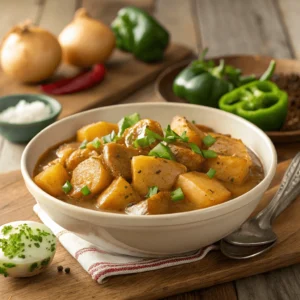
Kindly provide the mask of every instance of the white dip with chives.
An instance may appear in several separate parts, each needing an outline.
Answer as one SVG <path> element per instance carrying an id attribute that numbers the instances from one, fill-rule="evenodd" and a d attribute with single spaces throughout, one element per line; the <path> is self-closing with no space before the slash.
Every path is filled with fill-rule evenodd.
<path id="1" fill-rule="evenodd" d="M 0 113 L 0 121 L 4 121 L 4 122 L 21 124 L 24 123 L 29 123 L 37 121 L 39 121 L 46 118 L 50 115 L 51 111 L 50 107 L 42 101 L 27 102 L 24 100 L 20 100 L 16 106 L 10 107 L 6 109 Z"/>

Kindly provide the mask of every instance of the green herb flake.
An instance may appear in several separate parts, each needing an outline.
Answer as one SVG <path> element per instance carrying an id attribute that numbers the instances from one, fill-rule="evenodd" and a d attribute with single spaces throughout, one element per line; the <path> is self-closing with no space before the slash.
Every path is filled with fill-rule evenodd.
<path id="1" fill-rule="evenodd" d="M 213 178 L 215 176 L 216 172 L 216 170 L 212 168 L 211 167 L 207 173 L 206 173 L 209 178 Z"/>
<path id="2" fill-rule="evenodd" d="M 7 268 L 11 268 L 16 267 L 16 264 L 12 263 L 3 263 L 3 266 Z"/>
<path id="3" fill-rule="evenodd" d="M 56 247 L 55 243 L 51 244 L 51 246 L 50 251 L 53 252 L 55 251 Z"/>
<path id="4" fill-rule="evenodd" d="M 202 156 L 203 156 L 203 155 L 202 151 L 204 151 L 200 149 L 197 145 L 193 143 L 189 143 L 189 145 L 190 147 L 193 152 Z"/>
<path id="5" fill-rule="evenodd" d="M 156 156 L 154 157 L 164 158 L 170 160 L 175 160 L 172 152 L 168 146 L 163 144 L 164 143 L 159 143 L 158 145 L 151 150 L 148 154 L 150 156 Z"/>
<path id="6" fill-rule="evenodd" d="M 119 121 L 118 124 L 119 129 L 118 134 L 119 137 L 122 136 L 122 135 L 126 129 L 134 125 L 139 121 L 140 121 L 140 115 L 138 113 L 134 113 L 131 115 L 126 116 Z"/>
<path id="7" fill-rule="evenodd" d="M 208 135 L 203 138 L 203 143 L 208 147 L 212 146 L 216 141 L 216 140 L 215 138 L 208 134 Z"/>
<path id="8" fill-rule="evenodd" d="M 99 138 L 97 136 L 92 142 L 93 147 L 96 149 L 97 149 L 101 146 L 101 142 Z"/>
<path id="9" fill-rule="evenodd" d="M 174 202 L 176 202 L 184 199 L 184 194 L 181 188 L 179 188 L 171 192 L 171 200 Z"/>
<path id="10" fill-rule="evenodd" d="M 23 254 L 19 255 L 18 254 L 18 258 L 25 259 L 27 257 Z"/>
<path id="11" fill-rule="evenodd" d="M 194 120 L 192 120 L 192 124 L 196 124 L 196 121 Z"/>
<path id="12" fill-rule="evenodd" d="M 81 189 L 81 193 L 85 196 L 89 195 L 91 192 L 89 188 L 87 187 L 89 186 L 85 186 Z"/>
<path id="13" fill-rule="evenodd" d="M 202 150 L 203 156 L 205 158 L 216 158 L 218 156 L 216 152 L 212 150 Z"/>
<path id="14" fill-rule="evenodd" d="M 40 248 L 40 244 L 38 243 L 34 243 L 34 245 L 38 248 Z"/>
<path id="15" fill-rule="evenodd" d="M 79 149 L 85 149 L 88 142 L 87 140 L 84 140 L 79 147 Z"/>
<path id="16" fill-rule="evenodd" d="M 1 274 L 5 277 L 9 276 L 8 275 L 7 270 L 6 272 L 6 268 L 0 267 L 0 274 Z"/>
<path id="17" fill-rule="evenodd" d="M 186 136 L 186 132 L 183 132 L 181 136 L 180 136 L 175 132 L 171 129 L 170 125 L 169 124 L 165 130 L 165 134 L 164 139 L 165 142 L 170 143 L 175 142 L 177 140 L 184 142 L 188 142 L 189 138 Z"/>
<path id="18" fill-rule="evenodd" d="M 158 192 L 158 187 L 156 186 L 151 186 L 153 187 L 149 187 L 148 194 L 147 192 L 146 198 L 149 198 L 157 194 Z"/>
<path id="19" fill-rule="evenodd" d="M 3 236 L 4 235 L 5 235 L 9 233 L 13 228 L 11 225 L 6 225 L 8 226 L 4 226 L 2 229 Z"/>
<path id="20" fill-rule="evenodd" d="M 118 139 L 117 138 L 115 131 L 112 131 L 111 133 L 105 136 L 103 136 L 103 139 L 102 137 L 104 143 L 106 143 L 104 144 L 114 142 Z"/>
<path id="21" fill-rule="evenodd" d="M 38 263 L 36 262 L 34 263 L 32 263 L 29 268 L 29 271 L 32 272 L 36 269 L 38 268 Z"/>
<path id="22" fill-rule="evenodd" d="M 72 190 L 72 186 L 69 180 L 68 179 L 62 187 L 62 191 L 63 190 L 65 194 L 67 194 Z"/>
<path id="23" fill-rule="evenodd" d="M 48 265 L 50 261 L 50 257 L 47 258 L 41 261 L 41 266 L 45 267 L 46 266 Z"/>

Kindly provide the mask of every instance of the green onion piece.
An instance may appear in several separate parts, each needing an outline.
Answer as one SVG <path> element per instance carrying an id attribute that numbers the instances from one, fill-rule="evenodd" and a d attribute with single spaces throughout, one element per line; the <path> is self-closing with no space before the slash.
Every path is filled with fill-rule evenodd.
<path id="1" fill-rule="evenodd" d="M 115 141 L 117 137 L 115 131 L 112 131 L 111 133 L 105 136 L 103 136 L 103 142 L 106 143 L 114 142 Z"/>
<path id="2" fill-rule="evenodd" d="M 122 136 L 122 135 L 126 129 L 136 124 L 140 119 L 140 115 L 138 113 L 134 113 L 134 114 L 127 116 L 126 116 L 119 121 L 118 124 L 119 130 L 118 135 L 119 137 Z"/>
<path id="3" fill-rule="evenodd" d="M 89 195 L 91 192 L 88 187 L 89 186 L 85 186 L 81 189 L 81 193 L 85 196 Z"/>
<path id="4" fill-rule="evenodd" d="M 65 194 L 67 194 L 72 190 L 72 186 L 69 180 L 68 179 L 62 187 L 62 191 L 63 190 Z"/>
<path id="5" fill-rule="evenodd" d="M 171 192 L 171 200 L 175 202 L 179 201 L 184 199 L 184 195 L 182 189 L 180 188 L 177 189 Z"/>
<path id="6" fill-rule="evenodd" d="M 186 132 L 182 132 L 184 133 L 180 136 L 175 132 L 171 129 L 170 125 L 169 124 L 165 130 L 165 134 L 164 141 L 168 142 L 169 143 L 173 142 L 177 140 L 183 141 L 184 142 L 188 142 L 188 137 L 186 136 Z"/>
<path id="7" fill-rule="evenodd" d="M 196 121 L 194 120 L 192 120 L 192 124 L 196 124 Z"/>
<path id="8" fill-rule="evenodd" d="M 202 151 L 204 150 L 200 150 L 200 149 L 197 145 L 193 143 L 189 143 L 189 145 L 192 151 L 195 152 L 195 153 L 200 155 L 203 156 L 203 155 Z"/>
<path id="9" fill-rule="evenodd" d="M 180 139 L 184 142 L 188 142 L 189 140 L 189 139 L 186 134 L 186 131 L 184 131 L 180 137 Z"/>
<path id="10" fill-rule="evenodd" d="M 161 140 L 161 142 L 164 138 L 158 134 L 154 132 L 147 128 L 145 129 L 145 133 L 147 136 L 156 140 Z"/>
<path id="11" fill-rule="evenodd" d="M 216 158 L 218 156 L 216 152 L 212 150 L 202 150 L 203 156 L 205 158 Z"/>
<path id="12" fill-rule="evenodd" d="M 88 142 L 87 140 L 84 140 L 79 147 L 79 149 L 85 149 Z"/>
<path id="13" fill-rule="evenodd" d="M 216 139 L 210 135 L 209 134 L 203 138 L 203 143 L 207 146 L 209 147 L 213 145 L 216 141 Z"/>
<path id="14" fill-rule="evenodd" d="M 207 173 L 206 173 L 209 178 L 213 178 L 216 173 L 216 170 L 212 168 L 211 167 Z"/>
<path id="15" fill-rule="evenodd" d="M 149 198 L 153 196 L 158 193 L 158 187 L 156 186 L 151 186 L 153 187 L 149 187 L 148 194 L 147 192 L 146 198 Z"/>
<path id="16" fill-rule="evenodd" d="M 147 136 L 144 137 L 136 139 L 133 143 L 133 145 L 135 148 L 142 147 L 147 147 L 152 144 L 152 143 L 156 141 L 155 139 L 151 138 L 150 138 Z"/>
<path id="17" fill-rule="evenodd" d="M 98 137 L 96 137 L 92 142 L 93 147 L 97 149 L 101 146 L 101 143 Z"/>
<path id="18" fill-rule="evenodd" d="M 161 158 L 164 158 L 170 160 L 175 160 L 173 154 L 168 146 L 164 145 L 163 143 L 159 143 L 158 145 L 151 150 L 148 154 L 149 156 L 153 156 Z"/>

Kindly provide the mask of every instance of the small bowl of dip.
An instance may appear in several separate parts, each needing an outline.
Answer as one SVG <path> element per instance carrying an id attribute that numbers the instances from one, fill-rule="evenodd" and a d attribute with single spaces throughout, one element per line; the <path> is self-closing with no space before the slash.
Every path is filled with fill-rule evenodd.
<path id="1" fill-rule="evenodd" d="M 25 143 L 32 139 L 33 137 L 43 129 L 54 122 L 60 114 L 62 107 L 58 101 L 51 97 L 41 94 L 15 94 L 2 97 L 0 97 L 0 134 L 10 141 L 16 143 Z"/>

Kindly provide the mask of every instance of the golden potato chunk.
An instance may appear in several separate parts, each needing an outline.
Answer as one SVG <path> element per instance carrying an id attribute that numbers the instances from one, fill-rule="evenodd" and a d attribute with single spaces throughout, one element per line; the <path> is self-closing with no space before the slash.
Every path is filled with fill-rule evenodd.
<path id="1" fill-rule="evenodd" d="M 63 193 L 62 187 L 68 179 L 68 174 L 64 167 L 59 163 L 57 163 L 57 164 L 49 166 L 49 167 L 34 177 L 34 182 L 42 189 L 49 194 L 55 197 L 62 195 Z"/>
<path id="2" fill-rule="evenodd" d="M 205 136 L 203 132 L 192 123 L 188 121 L 185 117 L 179 116 L 175 116 L 172 121 L 171 124 L 171 129 L 179 135 L 181 135 L 185 132 L 186 132 L 186 136 L 189 138 L 189 142 L 194 143 L 201 148 L 202 144 L 202 140 Z"/>
<path id="3" fill-rule="evenodd" d="M 60 146 L 56 151 L 56 154 L 59 159 L 60 163 L 64 166 L 67 159 L 73 152 L 79 148 L 80 144 L 81 143 L 75 142 L 71 142 L 73 143 L 65 143 Z"/>
<path id="4" fill-rule="evenodd" d="M 203 169 L 206 173 L 211 167 L 216 170 L 215 178 L 219 179 L 226 182 L 230 182 L 236 184 L 241 184 L 245 181 L 248 176 L 250 168 L 249 163 L 246 159 L 234 156 L 224 156 L 220 155 L 216 158 L 208 159 L 203 163 Z"/>
<path id="5" fill-rule="evenodd" d="M 120 144 L 114 143 L 104 144 L 103 151 L 103 160 L 106 165 L 110 170 L 114 177 L 118 177 L 120 176 L 130 181 L 132 177 L 131 170 L 131 161 L 132 157 L 140 154 L 138 150 L 130 147 L 130 148 Z"/>
<path id="6" fill-rule="evenodd" d="M 134 215 L 147 215 L 164 214 L 169 213 L 169 207 L 172 203 L 171 204 L 171 199 L 170 192 L 159 192 L 151 197 L 134 205 L 127 207 L 125 211 L 127 214 Z"/>
<path id="7" fill-rule="evenodd" d="M 120 177 L 114 180 L 108 188 L 98 197 L 97 202 L 97 207 L 101 209 L 119 211 L 123 211 L 129 203 L 135 203 L 141 200 L 139 196 L 128 182 L 124 178 Z"/>
<path id="8" fill-rule="evenodd" d="M 72 152 L 70 156 L 67 158 L 65 163 L 68 170 L 74 170 L 78 165 L 78 164 L 92 156 L 98 156 L 98 154 L 96 151 L 85 148 L 86 149 L 78 149 Z"/>
<path id="9" fill-rule="evenodd" d="M 77 133 L 77 141 L 82 142 L 85 140 L 90 141 L 94 140 L 96 137 L 100 138 L 111 133 L 113 131 L 118 132 L 118 125 L 116 124 L 111 123 L 107 122 L 96 122 L 98 123 L 93 123 L 85 126 L 78 130 Z"/>
<path id="10" fill-rule="evenodd" d="M 150 156 L 136 156 L 132 158 L 131 167 L 132 165 L 132 184 L 135 189 L 141 196 L 145 196 L 148 192 L 149 187 L 156 186 L 161 191 L 171 190 L 177 179 L 178 175 L 183 173 L 187 171 L 187 168 L 183 165 L 177 162 L 161 158 L 154 157 Z"/>
<path id="11" fill-rule="evenodd" d="M 133 146 L 134 141 L 139 138 L 139 136 L 144 134 L 146 128 L 158 134 L 163 137 L 163 132 L 160 124 L 157 122 L 153 120 L 149 119 L 143 119 L 141 120 L 131 127 L 126 129 L 123 135 L 126 146 Z M 147 146 L 148 152 L 151 149 L 156 146 L 159 141 L 152 143 L 148 148 Z"/>
<path id="12" fill-rule="evenodd" d="M 181 188 L 184 194 L 186 202 L 190 202 L 197 208 L 203 208 L 212 206 L 221 203 L 225 202 L 231 198 L 231 194 L 218 180 L 213 178 L 211 180 L 206 174 L 197 172 L 190 172 L 183 174 L 179 175 L 176 186 Z"/>
<path id="13" fill-rule="evenodd" d="M 194 152 L 189 148 L 186 147 L 182 145 L 170 144 L 169 147 L 174 155 L 176 161 L 186 166 L 188 170 L 192 171 L 196 171 L 201 169 L 201 165 L 205 160 L 202 156 Z"/>
<path id="14" fill-rule="evenodd" d="M 94 195 L 101 192 L 111 183 L 113 178 L 108 170 L 104 166 L 101 160 L 101 157 L 91 157 L 78 164 L 78 166 L 73 170 L 72 176 L 71 183 L 73 187 L 73 191 L 71 196 L 75 197 L 79 197 L 83 196 L 81 189 L 86 186 L 87 186 L 91 194 Z"/>

